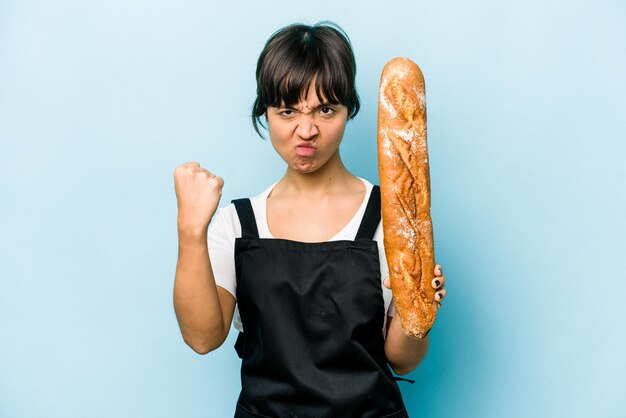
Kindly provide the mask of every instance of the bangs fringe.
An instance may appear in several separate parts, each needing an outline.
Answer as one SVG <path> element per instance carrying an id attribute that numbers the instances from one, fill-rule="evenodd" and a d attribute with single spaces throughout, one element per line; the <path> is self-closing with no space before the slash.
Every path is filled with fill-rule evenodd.
<path id="1" fill-rule="evenodd" d="M 311 82 L 315 79 L 315 93 L 322 103 L 339 104 L 343 104 L 341 98 L 346 96 L 346 89 L 342 82 L 332 75 L 335 73 L 327 66 L 312 65 L 300 68 L 294 68 L 282 77 L 278 77 L 273 83 L 268 83 L 273 87 L 267 90 L 267 101 L 264 103 L 265 107 L 278 107 L 283 106 L 292 107 L 301 101 L 308 95 Z"/>

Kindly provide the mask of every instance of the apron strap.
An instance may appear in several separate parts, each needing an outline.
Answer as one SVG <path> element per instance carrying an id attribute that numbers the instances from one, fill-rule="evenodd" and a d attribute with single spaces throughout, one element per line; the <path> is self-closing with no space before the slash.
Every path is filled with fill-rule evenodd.
<path id="1" fill-rule="evenodd" d="M 244 199 L 240 199 L 232 200 L 232 202 L 235 206 L 240 222 L 242 230 L 242 238 L 259 238 L 259 234 L 253 210 L 250 199 L 246 198 Z"/>
<path id="2" fill-rule="evenodd" d="M 404 381 L 413 384 L 415 383 L 415 380 L 408 379 L 395 376 L 392 376 L 394 380 L 399 381 Z"/>
<path id="3" fill-rule="evenodd" d="M 381 206 L 380 189 L 378 185 L 374 185 L 371 192 L 363 218 L 356 236 L 355 240 L 363 239 L 372 240 L 381 219 Z"/>

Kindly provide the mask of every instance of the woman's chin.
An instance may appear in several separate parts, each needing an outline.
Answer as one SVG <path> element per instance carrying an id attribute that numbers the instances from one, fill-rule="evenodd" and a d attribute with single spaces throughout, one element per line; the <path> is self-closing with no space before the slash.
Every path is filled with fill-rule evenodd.
<path id="1" fill-rule="evenodd" d="M 293 167 L 292 165 L 292 171 L 293 171 L 304 174 L 309 174 L 315 172 L 317 169 L 318 168 L 313 166 L 297 167 Z"/>
<path id="2" fill-rule="evenodd" d="M 294 171 L 302 173 L 310 173 L 315 171 L 319 168 L 319 164 L 317 161 L 309 159 L 303 160 L 305 159 L 298 158 L 290 164 L 290 168 Z"/>

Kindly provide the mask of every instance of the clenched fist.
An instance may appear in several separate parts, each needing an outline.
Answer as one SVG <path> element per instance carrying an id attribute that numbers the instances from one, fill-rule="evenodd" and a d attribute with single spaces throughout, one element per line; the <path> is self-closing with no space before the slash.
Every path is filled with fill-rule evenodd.
<path id="1" fill-rule="evenodd" d="M 222 178 L 213 174 L 200 166 L 198 162 L 189 162 L 176 167 L 174 174 L 174 179 L 178 208 L 178 227 L 179 231 L 187 234 L 205 234 L 212 217 L 216 211 L 222 194 L 222 188 L 224 183 Z"/>

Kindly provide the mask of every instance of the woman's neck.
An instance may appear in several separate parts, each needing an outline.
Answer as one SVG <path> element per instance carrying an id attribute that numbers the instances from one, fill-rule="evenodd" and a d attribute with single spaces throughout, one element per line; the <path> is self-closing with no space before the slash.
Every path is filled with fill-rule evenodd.
<path id="1" fill-rule="evenodd" d="M 295 197 L 302 196 L 313 197 L 336 193 L 344 193 L 349 191 L 355 187 L 355 184 L 360 185 L 360 181 L 346 169 L 337 151 L 337 156 L 335 156 L 319 169 L 311 173 L 300 173 L 288 167 L 287 171 L 283 177 L 278 183 L 272 193 L 273 196 L 288 196 Z"/>

